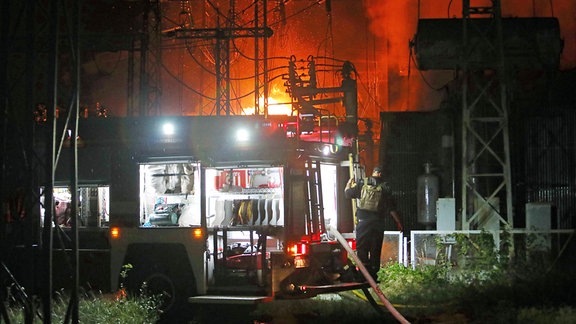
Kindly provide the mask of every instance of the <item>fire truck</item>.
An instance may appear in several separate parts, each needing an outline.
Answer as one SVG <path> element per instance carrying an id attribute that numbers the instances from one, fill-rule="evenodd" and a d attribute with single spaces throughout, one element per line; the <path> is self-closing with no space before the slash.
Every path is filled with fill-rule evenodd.
<path id="1" fill-rule="evenodd" d="M 348 258 L 346 250 L 327 231 L 328 225 L 336 228 L 353 242 L 353 219 L 351 202 L 343 198 L 343 190 L 349 175 L 354 141 L 342 134 L 337 118 L 317 118 L 303 130 L 302 116 L 253 116 L 171 116 L 81 119 L 78 128 L 77 147 L 79 214 L 81 248 L 90 249 L 96 241 L 109 250 L 109 275 L 111 292 L 126 288 L 129 292 L 140 292 L 143 288 L 166 296 L 164 309 L 177 311 L 189 303 L 229 302 L 256 303 L 281 298 L 307 298 L 321 294 L 365 287 L 366 283 Z M 67 197 L 65 182 L 71 169 L 70 151 L 62 150 L 56 174 L 55 197 Z M 89 243 L 83 243 L 82 235 L 92 237 Z"/>

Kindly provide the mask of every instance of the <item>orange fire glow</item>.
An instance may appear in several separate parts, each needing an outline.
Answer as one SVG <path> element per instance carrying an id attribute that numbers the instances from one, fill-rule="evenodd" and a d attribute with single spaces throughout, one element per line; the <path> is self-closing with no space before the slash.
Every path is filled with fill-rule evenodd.
<path id="1" fill-rule="evenodd" d="M 292 107 L 289 100 L 283 99 L 276 99 L 272 97 L 268 97 L 268 115 L 285 115 L 290 116 L 292 113 Z M 249 107 L 243 109 L 243 115 L 255 115 L 255 107 Z M 259 102 L 260 110 L 260 114 L 263 114 L 264 101 L 264 97 L 260 97 Z"/>

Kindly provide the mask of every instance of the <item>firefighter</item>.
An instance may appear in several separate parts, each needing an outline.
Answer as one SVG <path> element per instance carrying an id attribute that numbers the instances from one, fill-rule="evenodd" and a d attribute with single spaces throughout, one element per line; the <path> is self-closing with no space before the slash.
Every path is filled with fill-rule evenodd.
<path id="1" fill-rule="evenodd" d="M 389 215 L 393 218 L 399 231 L 403 231 L 403 227 L 398 213 L 396 207 L 396 203 L 387 184 L 382 178 L 382 169 L 379 167 L 374 167 L 372 176 L 365 179 L 361 179 L 357 184 L 353 177 L 348 182 L 345 189 L 345 196 L 349 199 L 358 199 L 356 234 L 356 245 L 358 257 L 362 262 L 372 277 L 377 281 L 377 273 L 380 268 L 380 260 L 385 228 L 385 218 Z"/>

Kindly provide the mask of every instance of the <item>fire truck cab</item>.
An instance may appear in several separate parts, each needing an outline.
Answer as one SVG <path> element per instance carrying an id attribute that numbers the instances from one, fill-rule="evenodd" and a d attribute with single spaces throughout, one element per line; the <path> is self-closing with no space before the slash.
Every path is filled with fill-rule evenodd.
<path id="1" fill-rule="evenodd" d="M 315 129 L 326 125 L 314 125 L 309 133 L 295 131 L 298 117 L 226 116 L 198 116 L 194 117 L 150 117 L 93 119 L 81 120 L 78 130 L 79 184 L 98 184 L 99 190 L 92 191 L 98 203 L 88 223 L 108 225 L 110 248 L 110 287 L 112 291 L 122 288 L 135 292 L 145 289 L 165 293 L 167 310 L 188 303 L 202 303 L 210 300 L 248 302 L 266 301 L 275 298 L 307 298 L 322 293 L 359 288 L 366 284 L 357 275 L 343 247 L 328 234 L 327 227 L 333 226 L 353 238 L 353 219 L 350 202 L 343 199 L 343 189 L 349 176 L 349 156 L 352 148 L 338 134 L 336 124 L 328 125 L 331 130 L 323 132 Z"/>

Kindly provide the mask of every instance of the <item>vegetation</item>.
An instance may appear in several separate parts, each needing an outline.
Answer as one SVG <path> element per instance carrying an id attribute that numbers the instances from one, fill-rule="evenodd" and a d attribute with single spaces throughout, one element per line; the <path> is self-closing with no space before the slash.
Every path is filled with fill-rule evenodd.
<path id="1" fill-rule="evenodd" d="M 551 260 L 548 253 L 529 251 L 515 241 L 513 257 L 510 248 L 511 236 L 501 235 L 500 249 L 496 249 L 491 234 L 483 233 L 474 237 L 456 233 L 449 238 L 453 240 L 456 253 L 450 259 L 440 247 L 443 243 L 438 239 L 438 252 L 434 264 L 407 267 L 392 261 L 378 272 L 379 286 L 386 297 L 400 313 L 410 321 L 423 323 L 576 323 L 576 296 L 572 293 L 576 288 L 576 283 L 573 258 L 565 257 Z M 369 304 L 362 291 L 340 293 L 327 302 L 325 296 L 317 297 L 308 302 L 300 301 L 260 306 L 255 314 L 261 317 L 267 314 L 280 313 L 298 318 L 298 323 L 333 323 L 336 317 L 339 323 L 371 322 L 378 323 L 396 323 L 390 314 L 380 315 Z M 379 302 L 378 296 L 370 289 L 373 299 Z M 539 238 L 528 238 L 527 246 Z M 302 317 L 315 319 L 302 322 Z M 381 304 L 380 309 L 386 311 Z"/>
<path id="2" fill-rule="evenodd" d="M 515 253 L 510 253 L 510 237 L 501 236 L 500 248 L 496 249 L 490 233 L 474 236 L 455 234 L 450 237 L 456 248 L 454 255 L 448 256 L 441 247 L 444 239 L 436 241 L 438 247 L 434 264 L 407 267 L 392 261 L 378 272 L 379 288 L 397 310 L 412 323 L 420 323 L 576 323 L 576 297 L 573 293 L 576 289 L 576 264 L 572 255 L 551 259 L 549 253 L 533 248 L 533 242 L 539 241 L 538 237 L 522 240 L 530 250 L 515 242 Z M 373 308 L 362 290 L 348 292 L 324 295 L 304 300 L 281 300 L 259 305 L 254 310 L 238 309 L 233 318 L 237 319 L 243 316 L 244 322 L 279 323 L 396 323 L 383 305 Z M 81 323 L 156 323 L 160 315 L 158 310 L 161 298 L 147 294 L 145 285 L 138 296 L 126 296 L 122 288 L 116 296 L 96 296 L 87 294 L 81 299 L 79 307 Z M 67 301 L 64 294 L 57 294 L 54 305 L 53 322 L 64 322 L 67 308 Z M 9 308 L 10 319 L 15 323 L 24 323 L 22 308 Z M 123 281 L 128 276 L 131 266 L 126 264 L 121 275 Z M 373 299 L 379 304 L 379 300 L 373 290 L 368 289 Z M 571 251 L 567 244 L 561 251 Z"/>
<path id="3" fill-rule="evenodd" d="M 110 294 L 106 295 L 89 292 L 84 293 L 80 299 L 78 308 L 79 316 L 79 323 L 86 323 L 152 324 L 157 322 L 161 316 L 158 310 L 160 301 L 160 296 L 154 296 L 146 293 L 146 286 L 143 286 L 140 295 L 136 296 L 131 296 L 126 294 L 123 283 L 132 267 L 129 263 L 123 266 L 121 274 L 122 281 L 120 290 L 115 294 Z M 69 311 L 70 303 L 70 296 L 66 293 L 62 291 L 56 293 L 52 305 L 53 310 L 51 320 L 55 323 L 66 323 L 66 317 Z M 25 312 L 24 307 L 20 307 L 16 296 L 11 296 L 10 300 L 12 304 L 8 309 L 8 317 L 12 323 L 25 323 Z M 34 323 L 43 323 L 41 312 L 37 312 L 35 315 Z M 36 309 L 40 309 L 41 305 L 35 305 Z"/>
<path id="4" fill-rule="evenodd" d="M 112 296 L 97 295 L 93 296 L 84 295 L 79 302 L 79 323 L 118 323 L 149 324 L 156 323 L 159 317 L 157 310 L 155 298 L 144 296 L 123 298 L 118 300 Z M 69 303 L 67 296 L 63 294 L 58 294 L 53 303 L 52 322 L 57 323 L 65 323 L 66 315 Z M 12 323 L 25 323 L 23 309 L 19 307 L 10 307 L 8 310 L 9 317 Z M 34 323 L 43 323 L 42 319 L 38 314 L 35 318 Z"/>
<path id="5" fill-rule="evenodd" d="M 500 247 L 496 249 L 491 233 L 483 233 L 474 237 L 462 234 L 451 235 L 456 251 L 456 256 L 448 258 L 441 246 L 441 241 L 437 240 L 438 250 L 435 265 L 423 265 L 414 269 L 393 263 L 381 269 L 379 275 L 381 289 L 390 301 L 406 316 L 419 319 L 451 314 L 470 323 L 542 323 L 546 322 L 561 323 L 576 322 L 576 298 L 572 293 L 576 287 L 573 258 L 563 255 L 552 260 L 549 250 L 536 248 L 537 242 L 542 242 L 541 238 L 529 236 L 524 240 L 514 242 L 515 252 L 511 253 L 512 237 L 505 232 L 500 238 Z"/>

